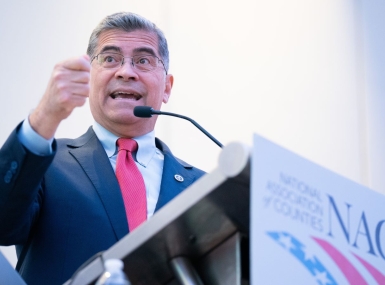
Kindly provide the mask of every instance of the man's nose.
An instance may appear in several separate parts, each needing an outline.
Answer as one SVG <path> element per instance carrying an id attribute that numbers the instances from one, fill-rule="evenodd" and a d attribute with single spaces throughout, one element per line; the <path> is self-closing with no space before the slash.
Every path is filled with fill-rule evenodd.
<path id="1" fill-rule="evenodd" d="M 133 63 L 131 58 L 125 58 L 122 62 L 115 74 L 116 76 L 117 77 L 122 79 L 126 81 L 134 79 L 134 80 L 138 79 L 138 74 L 136 69 Z"/>

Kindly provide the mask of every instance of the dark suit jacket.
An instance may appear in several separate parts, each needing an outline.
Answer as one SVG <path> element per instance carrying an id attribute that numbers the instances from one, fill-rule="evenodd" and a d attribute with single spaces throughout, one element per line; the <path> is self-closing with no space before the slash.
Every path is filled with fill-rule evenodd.
<path id="1" fill-rule="evenodd" d="M 53 144 L 54 154 L 50 156 L 37 156 L 25 149 L 17 137 L 17 128 L 10 136 L 0 151 L 0 244 L 5 245 L 16 244 L 18 259 L 17 269 L 29 285 L 50 285 L 61 284 L 68 280 L 80 265 L 96 253 L 107 249 L 128 233 L 128 228 L 123 201 L 117 180 L 107 155 L 91 127 L 84 135 L 76 139 L 59 139 Z M 168 147 L 157 138 L 156 145 L 164 153 L 164 165 L 160 193 L 156 208 L 158 210 L 201 176 L 204 172 L 187 164 L 173 156 Z M 174 179 L 175 174 L 181 175 L 185 180 L 181 182 Z"/>

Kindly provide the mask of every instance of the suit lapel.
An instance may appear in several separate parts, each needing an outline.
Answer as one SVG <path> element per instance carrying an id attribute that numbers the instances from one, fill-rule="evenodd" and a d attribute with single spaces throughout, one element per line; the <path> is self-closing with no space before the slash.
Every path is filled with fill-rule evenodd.
<path id="1" fill-rule="evenodd" d="M 103 204 L 105 210 L 108 216 L 117 239 L 118 240 L 125 236 L 128 232 L 128 227 L 124 205 L 120 190 L 116 177 L 109 160 L 101 144 L 90 126 L 86 134 L 77 139 L 73 140 L 73 143 L 67 145 L 71 148 L 69 152 L 72 154 L 82 167 L 89 178 L 92 182 Z"/>
<path id="2" fill-rule="evenodd" d="M 123 201 L 119 185 L 106 153 L 91 127 L 88 131 L 82 136 L 74 140 L 68 144 L 69 151 L 82 167 L 89 178 L 92 182 L 102 202 L 110 221 L 116 237 L 118 241 L 129 232 L 127 220 Z M 168 147 L 158 139 L 156 139 L 156 146 L 164 153 L 164 163 L 160 191 L 158 200 L 155 211 L 157 211 L 189 186 L 198 178 L 194 171 L 191 171 L 191 166 L 175 158 Z M 184 178 L 183 180 L 175 178 L 176 176 Z"/>
<path id="3" fill-rule="evenodd" d="M 159 210 L 162 207 L 179 194 L 189 186 L 196 180 L 196 176 L 189 171 L 192 167 L 177 160 L 172 154 L 169 148 L 162 142 L 158 139 L 156 139 L 156 146 L 161 149 L 164 155 L 164 162 L 162 178 L 159 196 L 155 211 Z M 182 177 L 183 181 L 180 179 L 177 180 L 178 177 Z M 176 178 L 174 177 L 179 176 Z"/>

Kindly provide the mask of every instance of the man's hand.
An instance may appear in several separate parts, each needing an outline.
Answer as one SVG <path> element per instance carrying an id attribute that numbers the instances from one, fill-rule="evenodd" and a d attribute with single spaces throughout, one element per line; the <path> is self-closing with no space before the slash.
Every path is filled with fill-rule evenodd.
<path id="1" fill-rule="evenodd" d="M 83 56 L 69 59 L 57 64 L 54 69 L 46 91 L 36 109 L 31 114 L 29 117 L 29 121 L 32 128 L 39 134 L 48 140 L 53 137 L 61 121 L 69 116 L 75 107 L 83 106 L 89 94 L 90 65 L 88 55 Z"/>

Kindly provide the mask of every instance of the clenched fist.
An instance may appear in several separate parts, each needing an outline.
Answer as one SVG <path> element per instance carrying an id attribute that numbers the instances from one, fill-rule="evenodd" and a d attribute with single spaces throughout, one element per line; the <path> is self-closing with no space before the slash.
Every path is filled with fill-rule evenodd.
<path id="1" fill-rule="evenodd" d="M 87 55 L 82 56 L 69 59 L 57 64 L 54 69 L 46 90 L 36 109 L 30 114 L 29 121 L 33 129 L 47 140 L 53 137 L 61 121 L 69 116 L 75 107 L 83 106 L 89 94 L 90 63 Z"/>

